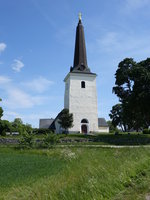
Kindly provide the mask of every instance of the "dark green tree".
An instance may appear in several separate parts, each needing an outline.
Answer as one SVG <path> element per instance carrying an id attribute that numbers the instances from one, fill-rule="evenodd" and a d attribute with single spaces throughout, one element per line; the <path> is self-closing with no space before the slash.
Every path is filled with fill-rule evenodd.
<path id="1" fill-rule="evenodd" d="M 13 124 L 15 125 L 13 126 L 18 126 L 23 124 L 23 122 L 21 118 L 15 118 Z"/>
<path id="2" fill-rule="evenodd" d="M 134 91 L 132 99 L 132 105 L 135 104 L 136 106 L 136 112 L 142 117 L 138 120 L 141 126 L 142 124 L 144 128 L 148 128 L 149 125 L 150 127 L 150 58 L 147 58 L 146 60 L 139 62 L 135 68 L 134 69 L 134 84 L 133 89 Z"/>
<path id="3" fill-rule="evenodd" d="M 32 133 L 33 131 L 32 125 L 27 123 L 24 125 L 24 127 L 27 133 Z"/>
<path id="4" fill-rule="evenodd" d="M 118 128 L 113 125 L 111 120 L 107 121 L 107 123 L 109 127 L 109 132 L 112 133 L 118 131 Z"/>
<path id="5" fill-rule="evenodd" d="M 109 115 L 112 120 L 112 125 L 116 128 L 118 126 L 123 130 L 121 131 L 126 131 L 126 125 L 124 124 L 123 115 L 123 111 L 122 104 L 117 104 L 113 106 L 111 112 L 110 110 L 110 114 Z"/>
<path id="6" fill-rule="evenodd" d="M 150 58 L 147 59 L 138 63 L 137 63 L 131 58 L 127 58 L 125 59 L 119 63 L 118 68 L 115 75 L 116 80 L 115 85 L 115 87 L 113 87 L 113 91 L 119 98 L 119 100 L 121 104 L 123 115 L 123 124 L 125 124 L 128 129 L 133 128 L 138 131 L 139 129 L 148 127 L 150 124 L 150 71 Z"/>
<path id="7" fill-rule="evenodd" d="M 0 119 L 1 121 L 1 117 L 3 116 L 3 110 L 1 106 L 0 109 Z M 3 100 L 1 99 L 0 99 L 1 102 Z"/>
<path id="8" fill-rule="evenodd" d="M 60 113 L 58 117 L 59 121 L 58 122 L 61 126 L 61 127 L 65 129 L 65 133 L 67 133 L 68 128 L 74 127 L 73 126 L 73 114 L 68 112 L 70 111 L 67 109 L 63 109 Z"/>
<path id="9" fill-rule="evenodd" d="M 12 130 L 12 126 L 10 122 L 6 120 L 0 120 L 0 135 L 1 135 L 5 136 L 6 134 L 6 132 L 11 132 Z"/>

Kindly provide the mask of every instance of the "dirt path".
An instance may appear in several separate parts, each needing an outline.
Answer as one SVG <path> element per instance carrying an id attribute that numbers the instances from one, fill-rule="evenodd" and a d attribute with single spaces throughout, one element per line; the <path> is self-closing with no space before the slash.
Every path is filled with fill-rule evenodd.
<path id="1" fill-rule="evenodd" d="M 100 144 L 95 145 L 93 144 L 89 145 L 83 144 L 85 145 L 72 145 L 74 144 L 62 145 L 63 144 L 59 145 L 59 144 L 55 146 L 57 148 L 58 147 L 62 148 L 67 147 L 86 147 L 90 148 L 88 147 L 93 148 L 140 148 L 141 147 L 146 148 L 150 148 L 150 145 L 98 145 Z"/>

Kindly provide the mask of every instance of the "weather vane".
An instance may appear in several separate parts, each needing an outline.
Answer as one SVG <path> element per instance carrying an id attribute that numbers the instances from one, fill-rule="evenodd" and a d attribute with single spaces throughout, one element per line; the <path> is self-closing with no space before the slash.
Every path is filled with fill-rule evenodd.
<path id="1" fill-rule="evenodd" d="M 82 15 L 80 11 L 79 16 L 79 20 L 83 19 L 82 18 Z"/>

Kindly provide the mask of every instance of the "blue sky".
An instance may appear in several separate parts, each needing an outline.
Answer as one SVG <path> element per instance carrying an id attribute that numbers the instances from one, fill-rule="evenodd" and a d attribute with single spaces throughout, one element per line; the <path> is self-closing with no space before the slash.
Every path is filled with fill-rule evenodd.
<path id="1" fill-rule="evenodd" d="M 11 121 L 17 117 L 21 117 L 24 123 L 29 123 L 38 128 L 39 118 L 47 118 L 54 117 L 63 109 L 64 101 L 64 84 L 63 80 L 73 63 L 75 36 L 76 27 L 78 22 L 78 13 L 82 11 L 82 20 L 84 27 L 87 52 L 88 64 L 92 72 L 97 73 L 98 111 L 99 117 L 104 117 L 109 120 L 109 113 L 112 106 L 119 101 L 112 92 L 115 81 L 114 75 L 119 62 L 126 57 L 132 57 L 137 61 L 143 60 L 150 56 L 150 0 L 84 0 L 80 1 L 66 0 L 11 0 L 0 0 L 0 93 L 0 97 L 3 100 L 1 104 L 4 110 L 4 114 L 3 118 Z"/>

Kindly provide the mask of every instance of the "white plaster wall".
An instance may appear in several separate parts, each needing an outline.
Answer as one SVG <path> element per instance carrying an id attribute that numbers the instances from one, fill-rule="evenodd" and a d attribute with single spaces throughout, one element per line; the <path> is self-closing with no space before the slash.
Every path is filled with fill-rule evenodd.
<path id="1" fill-rule="evenodd" d="M 98 132 L 100 132 L 109 133 L 109 127 L 98 127 Z"/>
<path id="2" fill-rule="evenodd" d="M 73 131 L 77 132 L 81 131 L 81 120 L 86 118 L 89 122 L 89 132 L 91 131 L 93 132 L 98 130 L 98 122 L 97 99 L 96 80 L 96 75 L 92 74 L 69 73 L 64 80 L 66 85 L 65 88 L 64 108 L 68 108 L 70 113 L 73 113 L 74 123 L 73 121 L 74 125 L 69 131 Z M 85 88 L 81 88 L 81 81 L 85 81 Z"/>

